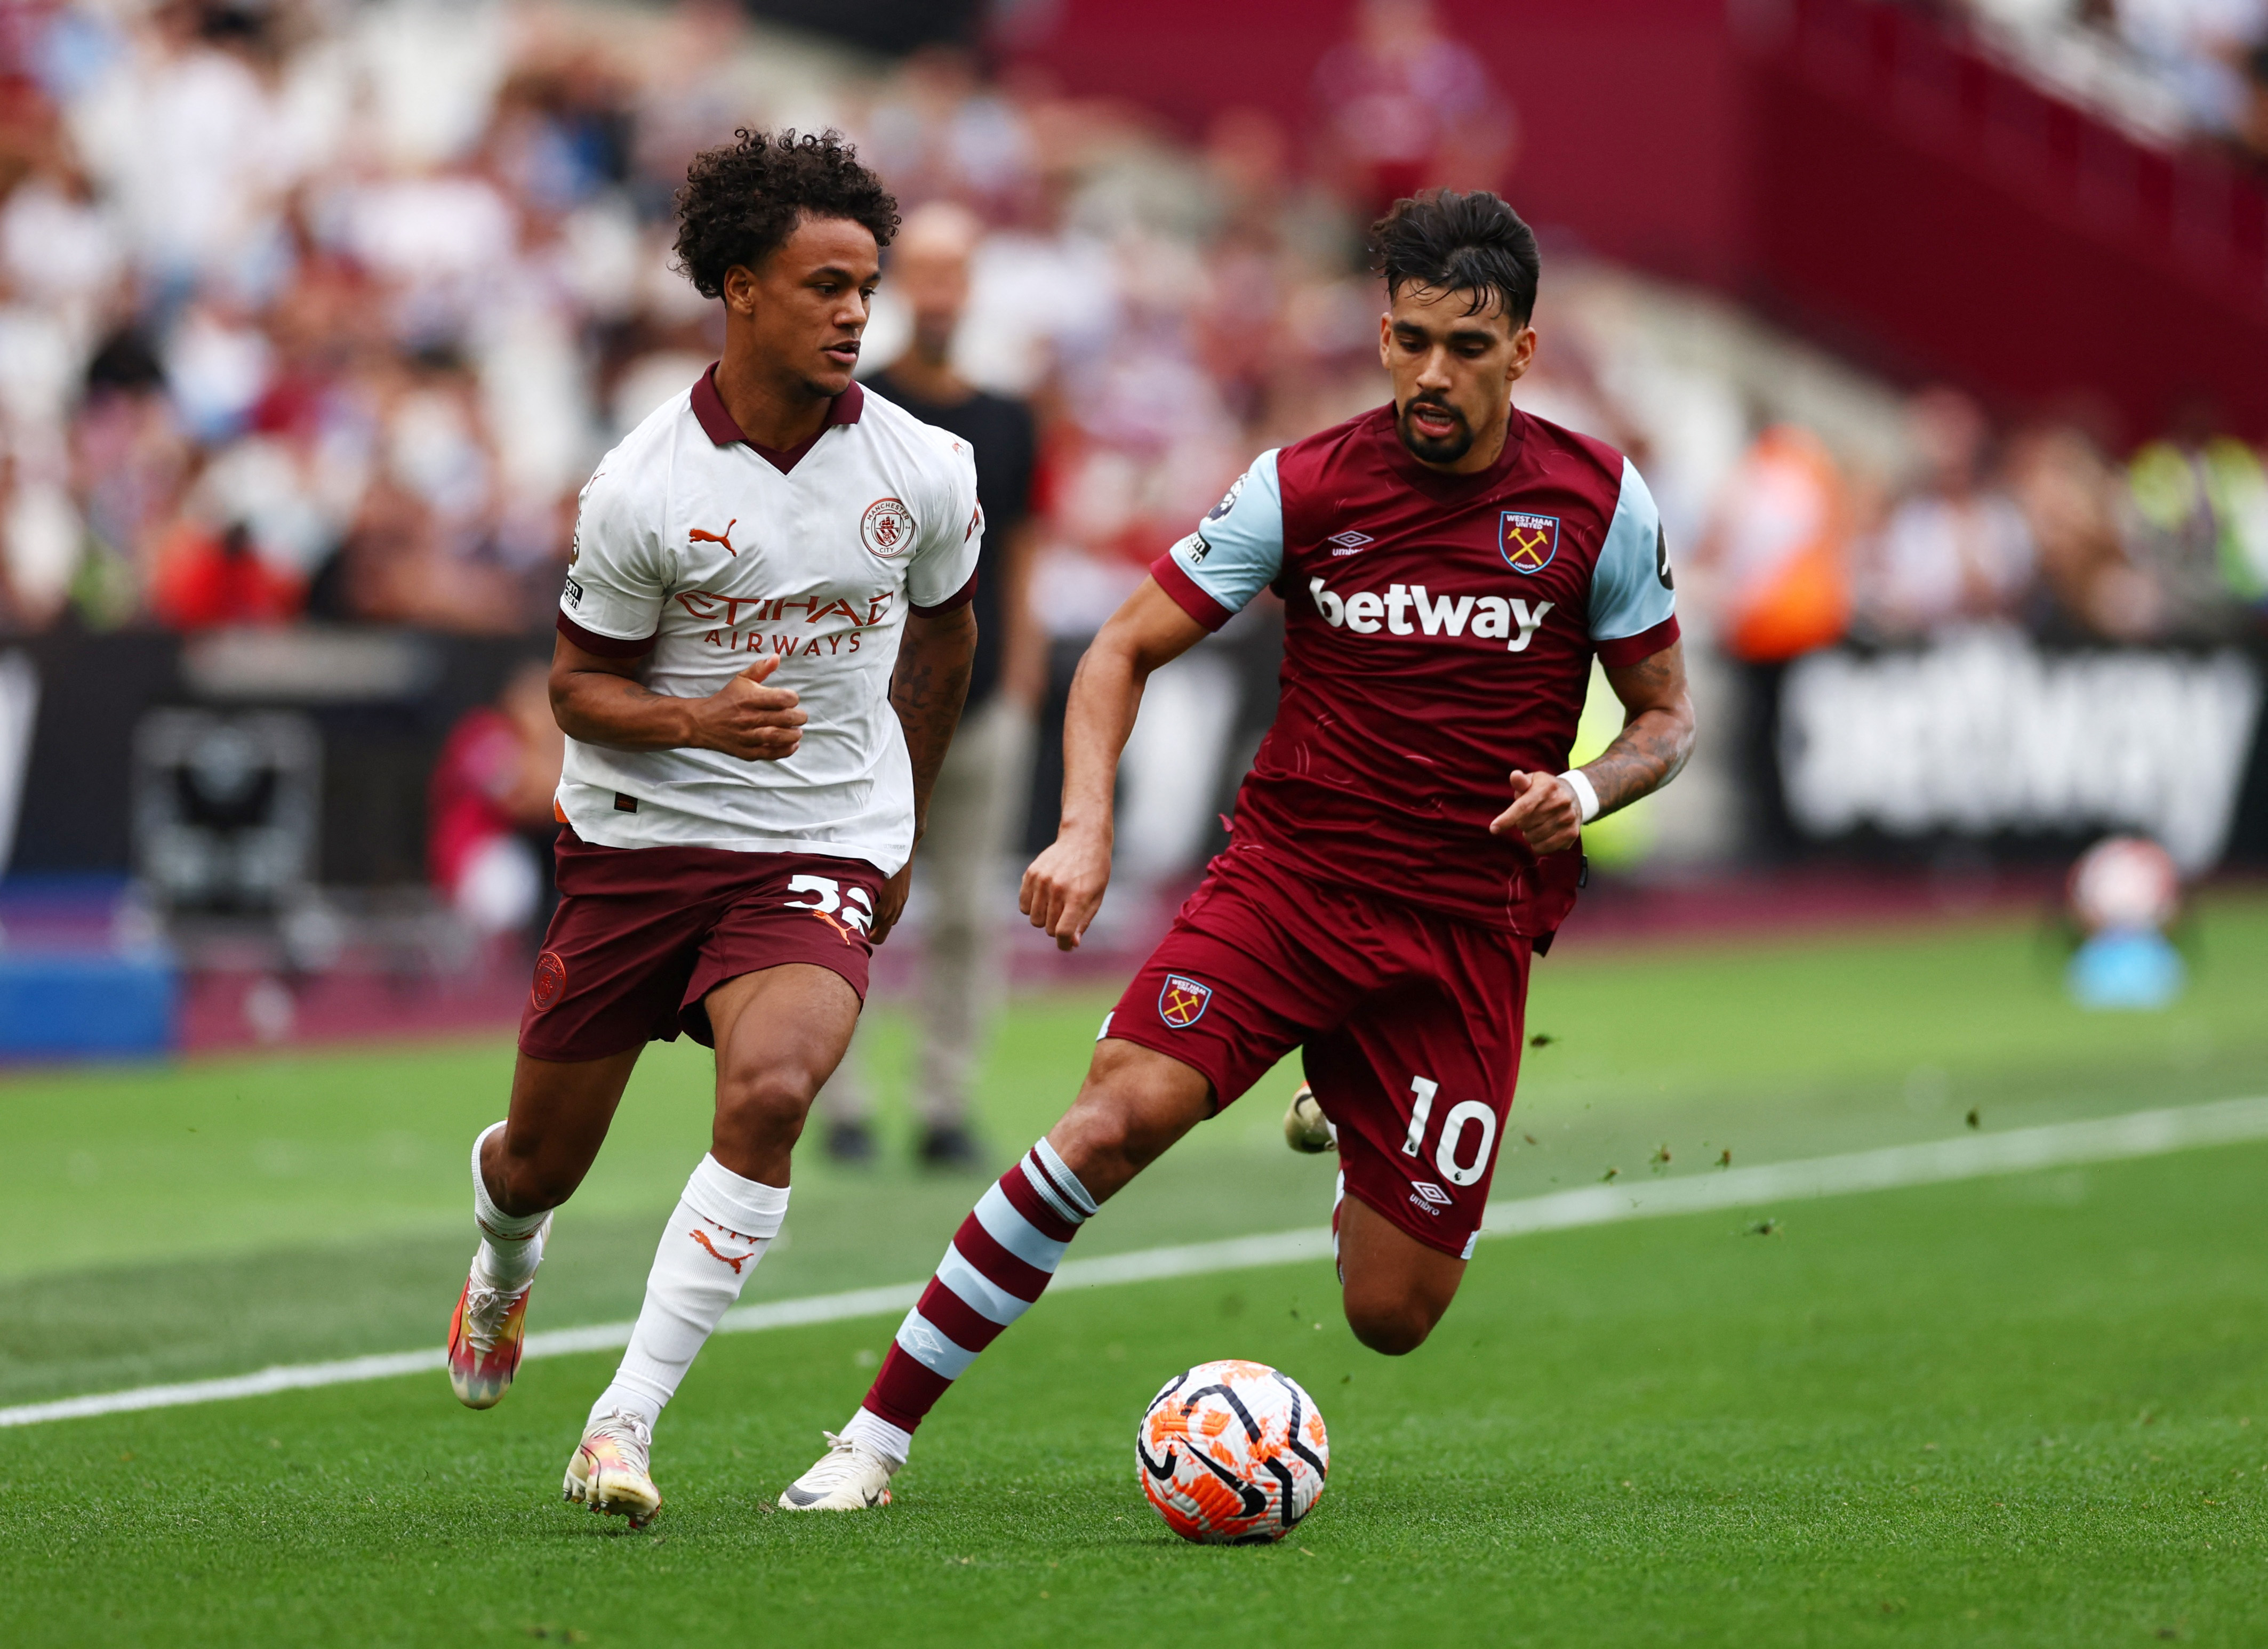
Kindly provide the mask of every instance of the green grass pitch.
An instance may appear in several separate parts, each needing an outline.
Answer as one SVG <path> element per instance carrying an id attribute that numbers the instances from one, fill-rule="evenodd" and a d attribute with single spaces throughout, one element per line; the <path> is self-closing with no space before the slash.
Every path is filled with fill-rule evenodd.
<path id="1" fill-rule="evenodd" d="M 2231 1146 L 2134 1161 L 1486 1242 L 1435 1341 L 1400 1361 L 1362 1351 L 1343 1328 L 1327 1266 L 1278 1268 L 1049 1296 L 940 1406 L 885 1513 L 809 1520 L 765 1509 L 855 1402 L 895 1322 L 881 1318 L 713 1341 L 659 1431 L 663 1520 L 638 1536 L 556 1502 L 560 1470 L 610 1355 L 532 1363 L 498 1410 L 463 1412 L 436 1375 L 0 1432 L 0 1568 L 11 1644 L 905 1643 L 2098 1644 L 2268 1642 L 2268 1276 L 2261 1208 L 2268 1146 Z M 0 1087 L 11 1195 L 0 1200 L 0 1403 L 435 1343 L 465 1263 L 464 1150 L 499 1106 L 508 1046 L 482 1044 L 12 1078 Z M 1819 1152 L 2138 1108 L 2268 1092 L 2268 903 L 2223 898 L 2202 913 L 2192 995 L 2165 1015 L 2082 1015 L 2060 1000 L 2050 953 L 2016 922 L 1836 942 L 1689 946 L 1553 959 L 1537 970 L 1529 1064 L 1497 1195 Z M 1331 1426 L 1334 1469 L 1321 1508 L 1280 1548 L 1199 1550 L 1167 1535 L 1135 1483 L 1131 1432 L 1149 1394 L 1179 1367 L 1225 1354 L 1270 1360 L 1308 1385 Z M 692 1049 L 659 1049 L 640 1071 L 599 1172 L 563 1218 L 531 1317 L 538 1329 L 630 1315 L 660 1217 L 703 1141 L 705 1071 Z M 1279 1082 L 1230 1111 L 1104 1212 L 1079 1254 L 1314 1225 L 1329 1205 L 1329 1168 L 1282 1150 Z M 983 1180 L 836 1171 L 801 1162 L 789 1239 L 757 1274 L 750 1301 L 923 1277 Z M 988 1131 L 1005 1156 L 1041 1130 L 1069 1093 L 1103 1003 L 1052 999 L 1023 1005 L 1005 1027 L 985 1078 Z"/>

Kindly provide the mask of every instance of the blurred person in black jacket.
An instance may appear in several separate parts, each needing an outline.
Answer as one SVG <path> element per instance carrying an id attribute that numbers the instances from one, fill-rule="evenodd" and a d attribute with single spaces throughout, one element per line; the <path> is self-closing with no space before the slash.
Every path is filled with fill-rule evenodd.
<path id="1" fill-rule="evenodd" d="M 922 1123 L 917 1152 L 924 1163 L 944 1167 L 983 1166 L 968 1116 L 968 1081 L 998 995 L 991 954 L 998 917 L 1014 902 L 998 870 L 1025 808 L 1032 768 L 1034 712 L 1044 682 L 1044 645 L 1026 605 L 1034 534 L 1029 512 L 1035 464 L 1035 420 L 1024 402 L 976 388 L 954 368 L 951 352 L 968 297 L 970 261 L 983 230 L 967 209 L 939 201 L 910 213 L 895 244 L 886 277 L 910 310 L 913 331 L 908 349 L 865 385 L 922 421 L 959 434 L 973 445 L 986 528 L 973 607 L 980 631 L 965 710 L 932 797 L 917 873 L 924 889 L 920 1053 L 912 1098 Z M 862 1028 L 823 1094 L 829 1154 L 844 1161 L 873 1157 L 870 1032 Z"/>

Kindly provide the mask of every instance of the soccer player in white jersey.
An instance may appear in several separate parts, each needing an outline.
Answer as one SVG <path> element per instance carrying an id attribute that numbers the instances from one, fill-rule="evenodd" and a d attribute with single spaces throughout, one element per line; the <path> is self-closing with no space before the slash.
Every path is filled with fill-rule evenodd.
<path id="1" fill-rule="evenodd" d="M 884 247 L 899 224 L 895 201 L 838 136 L 747 132 L 696 158 L 679 200 L 681 267 L 725 313 L 723 358 L 608 453 L 584 490 L 558 621 L 550 696 L 569 742 L 557 800 L 559 907 L 535 968 L 506 1118 L 478 1136 L 471 1167 L 481 1243 L 451 1326 L 448 1362 L 456 1395 L 476 1409 L 498 1402 L 517 1371 L 530 1289 L 552 1216 L 591 1167 L 644 1043 L 686 1034 L 716 1050 L 713 1140 L 664 1228 L 637 1325 L 614 1380 L 596 1401 L 565 1476 L 565 1497 L 643 1526 L 661 1504 L 649 1469 L 652 1428 L 694 1358 L 778 1233 L 789 1199 L 791 1153 L 812 1101 L 844 1052 L 862 1005 L 871 952 L 900 915 L 930 793 L 961 712 L 976 637 L 968 606 L 983 529 L 968 444 L 914 418 L 851 382 Z"/>

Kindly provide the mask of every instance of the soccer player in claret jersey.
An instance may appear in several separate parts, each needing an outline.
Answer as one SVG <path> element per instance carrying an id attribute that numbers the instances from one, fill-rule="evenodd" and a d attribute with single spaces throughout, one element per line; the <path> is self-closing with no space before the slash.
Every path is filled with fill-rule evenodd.
<path id="1" fill-rule="evenodd" d="M 836 136 L 747 133 L 695 159 L 680 199 L 679 261 L 699 291 L 724 306 L 724 357 L 608 453 L 584 490 L 559 616 L 550 696 L 568 743 L 557 801 L 559 904 L 534 974 L 507 1115 L 475 1142 L 471 1173 L 482 1240 L 449 1332 L 448 1366 L 457 1396 L 476 1409 L 498 1402 L 517 1370 L 530 1288 L 552 1216 L 591 1167 L 644 1043 L 687 1034 L 716 1050 L 713 1140 L 663 1231 L 640 1314 L 615 1380 L 599 1397 L 565 1475 L 566 1497 L 642 1525 L 659 1508 L 649 1463 L 652 1427 L 699 1348 L 744 1286 L 784 1218 L 792 1151 L 813 1098 L 843 1054 L 863 1002 L 871 952 L 898 917 L 931 791 L 960 714 L 976 638 L 969 603 L 982 530 L 970 448 L 851 383 L 883 247 L 899 223 L 894 200 Z"/>
<path id="2" fill-rule="evenodd" d="M 783 1498 L 788 1506 L 850 1508 L 879 1503 L 931 1406 L 996 1336 L 1036 1299 L 1082 1223 L 1175 1139 L 1238 1097 L 1294 1046 L 1341 1158 L 1334 1231 L 1348 1322 L 1366 1346 L 1395 1356 L 1421 1344 L 1452 1302 L 1476 1238 L 1517 1076 L 1528 969 L 1568 915 L 1581 881 L 1581 824 L 1657 789 L 1681 768 L 1694 732 L 1656 508 L 1633 466 L 1608 445 L 1519 411 L 1511 392 L 1534 356 L 1538 257 L 1528 226 L 1494 195 L 1438 193 L 1401 202 L 1373 230 L 1388 303 L 1380 341 L 1394 402 L 1260 459 L 1108 623 L 1082 662 L 1071 698 L 1061 834 L 1025 875 L 1022 909 L 1064 947 L 1075 946 L 1100 906 L 1111 864 L 1113 777 L 1147 676 L 1270 587 L 1287 607 L 1280 710 L 1239 794 L 1231 842 L 1108 1019 L 1076 1102 L 965 1220 L 840 1440 Z M 1624 730 L 1596 762 L 1564 773 L 1595 655 L 1627 710 Z"/>

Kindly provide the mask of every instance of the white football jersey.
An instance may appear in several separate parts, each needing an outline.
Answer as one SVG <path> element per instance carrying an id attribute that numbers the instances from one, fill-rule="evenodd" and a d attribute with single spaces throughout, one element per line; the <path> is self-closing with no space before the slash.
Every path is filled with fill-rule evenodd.
<path id="1" fill-rule="evenodd" d="M 783 761 L 744 761 L 708 749 L 621 750 L 569 738 L 558 799 L 560 811 L 585 841 L 620 848 L 676 845 L 854 857 L 892 874 L 910 857 L 914 813 L 909 756 L 887 693 L 908 612 L 946 612 L 971 596 L 983 527 L 970 446 L 855 384 L 840 397 L 819 437 L 792 453 L 769 453 L 745 439 L 714 388 L 714 371 L 653 413 L 608 454 L 583 490 L 558 624 L 571 641 L 604 657 L 646 657 L 642 680 L 657 694 L 710 696 L 762 655 L 782 659 L 769 684 L 795 689 L 809 718 L 796 754 Z"/>

